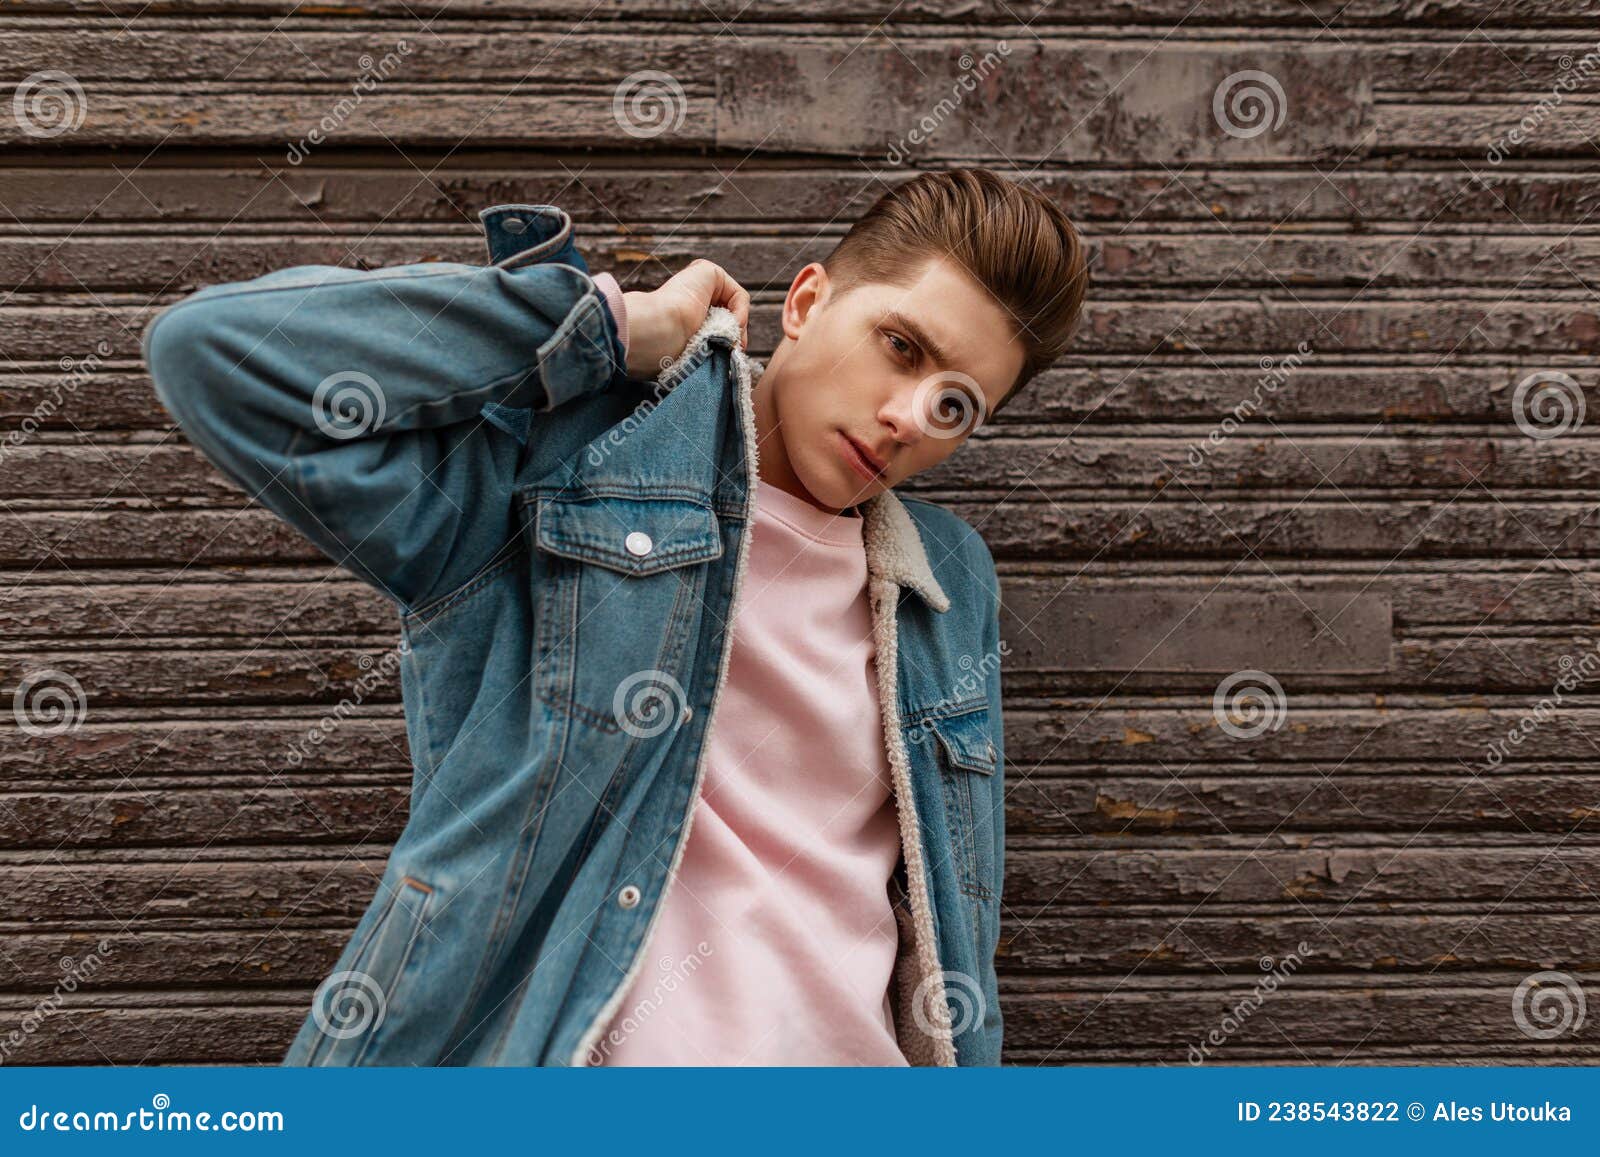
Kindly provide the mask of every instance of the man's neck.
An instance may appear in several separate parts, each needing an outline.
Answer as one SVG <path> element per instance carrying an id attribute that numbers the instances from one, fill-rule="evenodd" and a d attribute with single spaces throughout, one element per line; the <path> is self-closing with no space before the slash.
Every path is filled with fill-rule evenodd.
<path id="1" fill-rule="evenodd" d="M 851 506 L 842 511 L 819 504 L 802 483 L 793 469 L 787 454 L 787 449 L 779 432 L 773 388 L 781 371 L 781 358 L 775 354 L 751 390 L 759 452 L 759 477 L 761 484 L 773 486 L 818 508 L 843 517 L 861 517 L 859 506 Z"/>

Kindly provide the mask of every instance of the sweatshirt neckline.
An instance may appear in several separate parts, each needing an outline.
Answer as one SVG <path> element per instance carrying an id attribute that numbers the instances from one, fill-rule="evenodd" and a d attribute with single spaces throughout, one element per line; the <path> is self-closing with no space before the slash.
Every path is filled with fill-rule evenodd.
<path id="1" fill-rule="evenodd" d="M 771 484 L 760 483 L 756 491 L 756 505 L 760 511 L 816 541 L 845 546 L 861 546 L 864 542 L 864 519 L 858 515 L 837 514 L 820 508 Z"/>

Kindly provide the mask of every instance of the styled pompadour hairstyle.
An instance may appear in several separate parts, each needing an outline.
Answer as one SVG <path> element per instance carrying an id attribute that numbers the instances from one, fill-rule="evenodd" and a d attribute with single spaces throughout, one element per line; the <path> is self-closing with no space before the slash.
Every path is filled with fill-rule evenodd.
<path id="1" fill-rule="evenodd" d="M 928 258 L 945 257 L 972 276 L 1008 314 L 1026 355 L 1022 369 L 991 415 L 1063 352 L 1080 317 L 1086 291 L 1087 264 L 1083 241 L 1064 211 L 1041 194 L 980 167 L 922 173 L 887 191 L 855 223 L 822 264 L 840 293 L 869 282 L 908 285 L 920 274 Z"/>

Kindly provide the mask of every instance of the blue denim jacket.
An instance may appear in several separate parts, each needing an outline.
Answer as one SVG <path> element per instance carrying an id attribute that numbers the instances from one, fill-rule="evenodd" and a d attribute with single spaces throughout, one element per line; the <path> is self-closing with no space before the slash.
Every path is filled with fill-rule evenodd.
<path id="1" fill-rule="evenodd" d="M 202 290 L 158 315 L 143 344 L 160 399 L 194 444 L 240 486 L 398 604 L 402 688 L 414 776 L 409 817 L 373 899 L 284 1059 L 290 1065 L 585 1064 L 647 958 L 646 941 L 682 856 L 729 656 L 731 613 L 745 569 L 758 473 L 751 386 L 761 367 L 742 352 L 733 315 L 716 308 L 679 358 L 652 383 L 628 379 L 614 321 L 587 272 L 566 213 L 552 206 L 503 205 L 483 212 L 491 265 L 427 263 L 368 271 L 309 266 Z M 912 1064 L 998 1064 L 1002 1024 L 994 969 L 1003 863 L 1003 760 L 996 569 L 979 534 L 941 506 L 884 492 L 862 506 L 880 705 L 904 854 L 890 884 L 901 940 L 891 999 L 900 1046 Z"/>

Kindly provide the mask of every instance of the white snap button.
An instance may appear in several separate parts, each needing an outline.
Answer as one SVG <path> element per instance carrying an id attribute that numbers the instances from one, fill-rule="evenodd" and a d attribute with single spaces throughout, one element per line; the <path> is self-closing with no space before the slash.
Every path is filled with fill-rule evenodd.
<path id="1" fill-rule="evenodd" d="M 625 545 L 629 552 L 637 556 L 647 555 L 653 548 L 653 540 L 646 532 L 636 531 L 628 534 L 625 541 Z"/>
<path id="2" fill-rule="evenodd" d="M 996 755 L 996 751 L 994 746 L 991 741 L 986 748 L 986 754 L 989 759 L 994 759 Z"/>
<path id="3" fill-rule="evenodd" d="M 685 705 L 682 711 L 680 719 L 680 725 L 688 723 L 693 716 L 693 712 L 692 707 Z"/>
<path id="4" fill-rule="evenodd" d="M 513 234 L 519 234 L 523 233 L 526 227 L 525 221 L 520 218 L 514 217 L 509 217 L 502 220 L 502 226 L 506 232 Z"/>
<path id="5" fill-rule="evenodd" d="M 627 885 L 621 889 L 618 895 L 618 904 L 625 909 L 630 909 L 636 907 L 642 899 L 642 894 L 639 888 L 633 885 Z"/>

